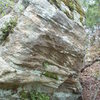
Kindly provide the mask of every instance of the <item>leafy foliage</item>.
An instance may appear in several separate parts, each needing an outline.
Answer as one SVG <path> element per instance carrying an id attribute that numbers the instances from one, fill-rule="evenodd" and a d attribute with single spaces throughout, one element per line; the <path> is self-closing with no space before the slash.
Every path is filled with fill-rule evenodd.
<path id="1" fill-rule="evenodd" d="M 30 93 L 31 97 L 31 100 L 51 100 L 48 98 L 50 97 L 46 95 L 46 94 L 38 92 L 32 92 Z"/>
<path id="2" fill-rule="evenodd" d="M 87 26 L 92 28 L 93 26 L 100 25 L 100 0 L 95 0 L 95 3 L 90 5 L 91 4 L 86 4 L 86 3 L 85 1 L 85 6 L 88 7 L 86 14 L 86 24 Z"/>

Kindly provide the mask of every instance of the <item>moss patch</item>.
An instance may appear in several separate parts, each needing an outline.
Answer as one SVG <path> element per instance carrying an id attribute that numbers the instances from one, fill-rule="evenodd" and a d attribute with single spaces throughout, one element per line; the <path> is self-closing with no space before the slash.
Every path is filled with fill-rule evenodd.
<path id="1" fill-rule="evenodd" d="M 70 9 L 70 11 L 76 10 L 81 16 L 85 16 L 85 14 L 78 1 L 79 0 L 48 0 L 51 4 L 55 4 L 60 10 L 61 5 L 61 1 L 65 3 L 64 4 Z M 66 11 L 63 12 L 71 19 L 73 19 L 73 16 L 70 16 L 68 12 Z"/>
<path id="2" fill-rule="evenodd" d="M 85 14 L 78 1 L 79 0 L 61 0 L 66 4 L 64 5 L 68 6 L 71 11 L 76 10 L 80 15 L 84 16 Z"/>
<path id="3" fill-rule="evenodd" d="M 48 72 L 43 73 L 44 76 L 51 78 L 58 80 L 58 78 L 57 74 L 50 72 L 46 71 Z"/>
<path id="4" fill-rule="evenodd" d="M 75 5 L 73 1 L 74 0 L 62 0 L 66 6 L 68 6 L 71 11 L 73 11 L 75 9 Z"/>
<path id="5" fill-rule="evenodd" d="M 80 16 L 80 21 L 82 24 L 83 20 L 83 16 Z"/>
<path id="6" fill-rule="evenodd" d="M 67 16 L 68 18 L 73 19 L 74 19 L 74 16 L 69 14 L 68 11 L 64 11 L 64 12 Z"/>
<path id="7" fill-rule="evenodd" d="M 83 10 L 77 0 L 75 0 L 76 10 L 81 16 L 85 16 L 85 14 Z"/>

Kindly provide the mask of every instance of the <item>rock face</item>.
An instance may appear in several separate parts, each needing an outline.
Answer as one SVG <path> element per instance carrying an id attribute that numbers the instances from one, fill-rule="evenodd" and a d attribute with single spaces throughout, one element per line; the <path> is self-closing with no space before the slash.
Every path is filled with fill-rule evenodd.
<path id="1" fill-rule="evenodd" d="M 99 100 L 100 98 L 100 62 L 98 61 L 94 63 L 88 67 L 81 73 L 80 78 L 83 88 L 83 90 L 82 95 L 83 95 L 82 98 L 83 96 L 83 100 Z"/>
<path id="2" fill-rule="evenodd" d="M 97 29 L 93 35 L 91 35 L 91 37 L 89 41 L 90 41 L 88 49 L 86 50 L 85 61 L 85 65 L 90 65 L 96 62 L 96 61 L 100 61 L 100 29 Z"/>
<path id="3" fill-rule="evenodd" d="M 83 71 L 80 76 L 81 82 L 82 82 L 83 90 L 83 94 L 82 92 L 83 96 L 83 100 L 99 100 L 100 98 L 100 29 L 97 29 L 95 33 L 91 35 L 91 38 L 89 39 L 90 43 L 89 41 L 89 46 L 87 50 L 86 49 L 85 62 L 85 66 Z"/>
<path id="4" fill-rule="evenodd" d="M 12 12 L 5 16 L 0 19 L 0 29 L 1 27 L 0 36 L 0 40 L 1 44 L 0 49 L 0 88 L 6 90 L 0 90 L 0 95 L 2 99 L 11 100 L 11 99 L 16 100 L 16 99 L 20 100 L 21 97 L 16 94 L 18 96 L 12 95 L 11 91 L 16 90 L 20 91 L 20 87 L 23 91 L 23 88 L 30 91 L 32 89 L 40 92 L 44 92 L 50 94 L 52 100 L 78 100 L 80 97 L 82 89 L 78 78 L 78 74 L 81 68 L 82 68 L 84 53 L 84 45 L 85 35 L 84 30 L 81 23 L 83 15 L 81 9 L 81 13 L 75 9 L 71 10 L 71 8 L 67 6 L 67 0 L 62 0 L 58 2 L 60 0 L 53 0 L 49 1 L 45 0 L 19 0 L 19 1 L 15 6 Z M 10 26 L 14 24 L 14 22 L 10 22 L 11 18 L 13 21 L 15 17 L 17 23 L 16 27 Z M 69 15 L 73 16 L 70 20 Z M 5 34 L 6 38 L 2 39 Z M 5 93 L 8 91 L 5 89 L 9 89 L 8 93 Z M 3 23 L 8 21 L 8 24 Z M 13 30 L 9 32 L 8 29 Z M 61 7 L 58 7 L 58 3 L 59 5 Z M 65 12 L 66 9 L 66 14 Z M 3 95 L 6 94 L 5 96 Z"/>

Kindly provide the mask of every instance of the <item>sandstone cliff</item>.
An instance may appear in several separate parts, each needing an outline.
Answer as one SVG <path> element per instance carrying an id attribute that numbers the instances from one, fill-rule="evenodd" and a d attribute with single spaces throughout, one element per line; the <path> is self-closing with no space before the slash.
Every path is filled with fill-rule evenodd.
<path id="1" fill-rule="evenodd" d="M 40 92 L 46 93 L 50 96 L 50 100 L 77 100 L 81 97 L 81 93 L 82 89 L 79 80 L 78 75 L 80 70 L 81 70 L 83 63 L 85 39 L 85 34 L 84 29 L 82 23 L 84 20 L 84 13 L 81 7 L 78 3 L 77 0 L 46 0 L 19 0 L 15 5 L 12 11 L 11 12 L 0 19 L 0 44 L 1 42 L 0 49 L 0 89 L 1 87 L 0 94 L 0 99 L 9 100 L 30 100 L 30 97 L 24 96 L 20 95 L 21 92 L 26 91 L 30 92 L 34 90 Z"/>

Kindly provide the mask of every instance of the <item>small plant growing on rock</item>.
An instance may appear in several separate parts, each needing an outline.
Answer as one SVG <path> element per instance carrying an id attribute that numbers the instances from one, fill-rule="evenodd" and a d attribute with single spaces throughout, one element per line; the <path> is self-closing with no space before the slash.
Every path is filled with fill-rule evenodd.
<path id="1" fill-rule="evenodd" d="M 1 28 L 2 36 L 2 41 L 6 39 L 9 35 L 11 33 L 13 33 L 14 29 L 14 28 L 17 24 L 17 18 L 13 20 L 11 19 L 9 22 L 5 23 L 5 27 Z"/>
<path id="2" fill-rule="evenodd" d="M 43 67 L 45 67 L 45 68 L 49 66 L 49 64 L 46 60 L 44 63 L 43 61 Z"/>
<path id="3" fill-rule="evenodd" d="M 58 80 L 58 78 L 57 74 L 50 72 L 46 71 L 48 72 L 43 73 L 44 76 L 57 80 Z"/>
<path id="4" fill-rule="evenodd" d="M 24 90 L 20 92 L 20 99 L 23 100 L 50 100 L 50 98 L 47 94 L 35 91 L 24 91 Z"/>
<path id="5" fill-rule="evenodd" d="M 69 4 L 69 8 L 72 12 L 75 8 L 74 5 L 72 1 L 70 1 Z"/>
<path id="6" fill-rule="evenodd" d="M 49 96 L 43 93 L 37 92 L 32 92 L 30 93 L 31 99 L 32 100 L 50 100 Z"/>
<path id="7" fill-rule="evenodd" d="M 80 21 L 82 24 L 83 20 L 83 16 L 80 16 Z"/>

